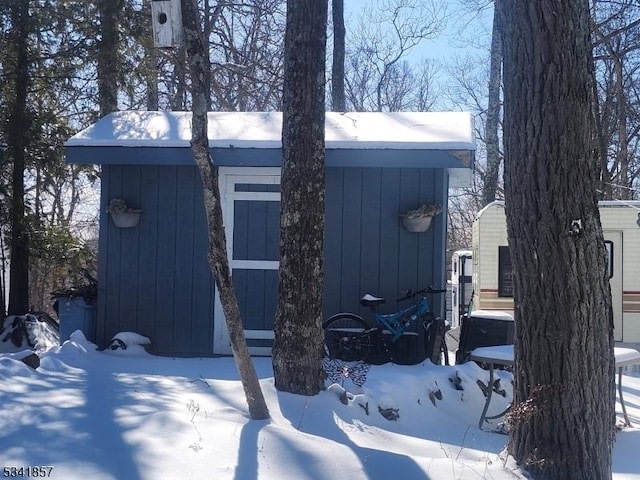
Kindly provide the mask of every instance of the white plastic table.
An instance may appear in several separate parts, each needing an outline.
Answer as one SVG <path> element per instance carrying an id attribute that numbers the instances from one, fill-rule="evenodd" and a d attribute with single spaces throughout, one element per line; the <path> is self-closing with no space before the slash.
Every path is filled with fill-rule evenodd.
<path id="1" fill-rule="evenodd" d="M 514 354 L 513 345 L 499 345 L 501 346 L 479 347 L 470 352 L 469 360 L 489 364 L 489 377 L 488 392 L 479 422 L 479 428 L 482 429 L 484 422 L 488 420 L 502 417 L 508 410 L 503 411 L 497 415 L 491 416 L 486 415 L 491 399 L 493 390 L 494 370 L 496 365 L 501 366 L 511 366 L 514 362 Z M 625 422 L 623 426 L 631 426 L 626 409 L 624 401 L 621 380 L 622 382 L 622 373 L 625 366 L 640 364 L 640 352 L 632 348 L 616 347 L 614 348 L 615 366 L 618 370 L 618 392 Z"/>

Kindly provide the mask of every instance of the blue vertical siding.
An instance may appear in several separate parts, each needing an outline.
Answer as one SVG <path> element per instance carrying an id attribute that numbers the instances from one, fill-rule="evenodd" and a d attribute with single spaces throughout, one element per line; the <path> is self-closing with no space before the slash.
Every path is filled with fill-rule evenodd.
<path id="1" fill-rule="evenodd" d="M 381 229 L 384 229 L 384 234 L 381 238 L 380 261 L 380 290 L 374 294 L 381 295 L 391 299 L 397 298 L 400 289 L 411 288 L 405 285 L 399 287 L 399 266 L 397 257 L 400 246 L 401 225 L 399 225 L 400 199 L 401 171 L 397 169 L 383 169 L 382 174 L 382 185 L 380 201 L 381 223 Z"/>
<path id="2" fill-rule="evenodd" d="M 340 303 L 345 305 L 350 303 L 350 299 L 359 298 L 361 291 L 361 250 L 367 246 L 361 244 L 362 212 L 362 169 L 345 169 L 343 175 L 342 195 L 343 199 L 342 212 L 342 239 L 340 255 L 342 259 L 339 271 L 334 273 L 340 276 L 325 278 L 325 282 L 335 282 L 341 286 Z M 325 250 L 325 257 L 333 255 L 334 251 Z M 333 233 L 327 230 L 327 236 Z M 332 191 L 325 194 L 331 195 Z"/>
<path id="3" fill-rule="evenodd" d="M 325 281 L 324 317 L 342 311 L 356 311 L 366 316 L 368 312 L 358 304 L 364 292 L 379 295 L 389 299 L 384 309 L 392 311 L 399 307 L 395 301 L 402 290 L 423 288 L 430 284 L 444 287 L 445 245 L 447 177 L 443 169 L 327 168 L 326 180 Z M 410 233 L 402 227 L 399 214 L 431 202 L 443 205 L 444 211 L 435 217 L 430 229 L 423 233 Z M 440 299 L 434 296 L 434 311 L 441 312 Z"/>
<path id="4" fill-rule="evenodd" d="M 157 242 L 158 254 L 158 267 L 156 283 L 156 287 L 158 294 L 156 306 L 156 322 L 154 331 L 151 337 L 160 352 L 176 352 L 173 335 L 175 322 L 181 320 L 174 317 L 176 301 L 176 294 L 180 289 L 180 285 L 176 283 L 176 244 L 178 236 L 176 229 L 177 206 L 178 180 L 177 171 L 179 167 L 172 166 L 160 171 L 159 182 L 159 195 L 157 207 L 158 212 L 162 212 L 162 218 L 158 219 L 156 236 L 146 240 Z M 156 207 L 149 204 L 149 208 Z M 142 205 L 143 210 L 148 208 Z"/>
<path id="5" fill-rule="evenodd" d="M 277 301 L 278 279 L 278 270 L 263 270 L 233 269 L 233 280 L 240 309 L 242 318 L 246 329 L 252 329 L 269 330 L 273 329 L 273 319 L 276 311 Z"/>
<path id="6" fill-rule="evenodd" d="M 325 176 L 325 225 L 324 248 L 325 254 L 323 259 L 324 273 L 324 312 L 336 312 L 341 303 L 342 296 L 341 291 L 341 284 L 334 280 L 339 279 L 342 265 L 343 213 L 344 169 L 327 168 Z M 330 276 L 326 272 L 331 272 Z"/>
<path id="7" fill-rule="evenodd" d="M 208 239 L 199 174 L 194 166 L 141 166 L 112 165 L 103 167 L 102 181 L 97 340 L 103 347 L 117 331 L 135 331 L 151 338 L 155 352 L 179 355 L 211 355 L 213 346 L 214 284 L 207 261 Z M 397 294 L 403 289 L 424 287 L 429 284 L 443 285 L 445 274 L 446 211 L 435 217 L 431 229 L 423 233 L 409 233 L 401 225 L 399 214 L 427 203 L 440 203 L 446 207 L 447 174 L 441 169 L 353 168 L 326 168 L 324 317 L 340 311 L 355 311 L 367 315 L 358 302 L 365 292 L 388 297 L 387 311 L 395 310 Z M 234 222 L 236 259 L 277 260 L 279 224 L 279 202 L 237 202 Z M 277 300 L 277 271 L 255 271 L 234 269 L 234 280 L 246 328 L 271 328 Z M 131 206 L 143 210 L 139 226 L 128 229 L 115 228 L 106 211 L 109 200 L 116 197 L 123 198 Z M 247 186 L 246 191 L 268 188 L 272 192 L 277 186 Z"/>
<path id="8" fill-rule="evenodd" d="M 233 244 L 234 260 L 264 260 L 277 261 L 279 257 L 279 220 L 280 202 L 272 201 L 256 201 L 236 200 L 234 204 L 234 231 Z"/>
<path id="9" fill-rule="evenodd" d="M 195 209 L 203 204 L 196 205 L 195 199 L 196 183 L 198 171 L 193 168 L 184 169 L 180 167 L 177 172 L 176 184 L 180 186 L 176 193 L 176 236 L 174 245 L 175 255 L 175 297 L 173 317 L 179 321 L 173 321 L 174 349 L 181 352 L 190 350 L 191 332 L 196 328 L 191 293 L 195 287 L 193 280 L 194 262 L 194 237 Z M 201 261 L 207 257 L 200 257 Z"/>
<path id="10" fill-rule="evenodd" d="M 213 325 L 213 284 L 207 261 L 208 240 L 200 182 L 196 168 L 189 166 L 115 166 L 103 166 L 102 178 L 100 250 L 99 259 L 99 291 L 97 313 L 97 339 L 100 346 L 105 346 L 113 335 L 120 331 L 134 331 L 152 339 L 154 350 L 161 353 L 210 355 L 212 351 Z M 114 226 L 106 211 L 110 198 L 124 198 L 129 206 L 143 210 L 139 225 L 133 228 L 121 229 Z"/>
<path id="11" fill-rule="evenodd" d="M 233 260 L 279 261 L 279 224 L 280 202 L 263 200 L 234 200 Z M 277 300 L 278 276 L 277 270 L 250 269 L 234 268 L 233 279 L 245 329 L 272 330 Z M 236 191 L 268 191 L 280 185 L 236 185 Z M 256 346 L 271 346 L 271 340 L 248 340 Z"/>
<path id="12" fill-rule="evenodd" d="M 385 234 L 381 227 L 381 209 L 377 207 L 380 203 L 382 184 L 382 171 L 378 169 L 364 169 L 362 173 L 362 206 L 361 210 L 360 243 L 362 247 L 360 251 L 360 292 L 378 292 L 381 288 L 380 273 L 381 239 Z"/>

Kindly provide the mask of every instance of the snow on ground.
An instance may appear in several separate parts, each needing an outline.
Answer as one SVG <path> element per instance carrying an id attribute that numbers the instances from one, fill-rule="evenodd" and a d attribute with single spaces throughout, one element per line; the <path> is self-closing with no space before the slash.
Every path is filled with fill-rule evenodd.
<path id="1" fill-rule="evenodd" d="M 488 381 L 488 373 L 472 363 L 447 367 L 425 363 L 413 366 L 386 365 L 372 366 L 362 389 L 346 380 L 347 404 L 342 404 L 335 387 L 309 398 L 275 391 L 270 358 L 254 358 L 272 419 L 258 422 L 249 419 L 243 393 L 232 358 L 170 358 L 149 355 L 132 334 L 125 334 L 129 348 L 99 351 L 77 331 L 70 340 L 41 354 L 41 365 L 36 371 L 8 355 L 0 355 L 0 464 L 4 466 L 53 466 L 50 478 L 106 480 L 221 479 L 249 480 L 254 479 L 485 479 L 504 480 L 524 477 L 500 455 L 508 438 L 504 435 L 478 429 L 477 423 L 485 399 L 476 381 Z M 618 480 L 640 478 L 640 465 L 635 458 L 640 446 L 640 378 L 625 374 L 623 382 L 628 411 L 634 426 L 618 432 L 614 455 L 614 478 Z M 489 413 L 500 411 L 511 401 L 511 374 L 498 372 L 506 396 L 495 395 Z M 390 422 L 380 413 L 398 410 L 398 418 Z"/>

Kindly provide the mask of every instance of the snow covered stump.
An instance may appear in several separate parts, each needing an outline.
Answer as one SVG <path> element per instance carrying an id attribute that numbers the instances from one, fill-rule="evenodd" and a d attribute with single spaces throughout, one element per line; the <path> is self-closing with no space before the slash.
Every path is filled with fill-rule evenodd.
<path id="1" fill-rule="evenodd" d="M 108 349 L 115 350 L 121 349 L 122 350 L 126 350 L 131 346 L 133 351 L 145 350 L 146 345 L 152 344 L 149 338 L 133 332 L 120 332 L 111 339 Z"/>

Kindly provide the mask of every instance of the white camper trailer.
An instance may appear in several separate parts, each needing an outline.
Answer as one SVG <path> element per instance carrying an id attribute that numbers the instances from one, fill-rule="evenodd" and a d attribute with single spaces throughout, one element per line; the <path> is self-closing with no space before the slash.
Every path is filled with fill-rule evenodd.
<path id="1" fill-rule="evenodd" d="M 616 342 L 640 343 L 640 202 L 604 201 L 599 203 L 599 207 L 602 226 L 610 261 L 610 281 L 613 304 L 614 320 L 614 337 Z M 508 245 L 504 202 L 497 201 L 488 205 L 479 212 L 474 222 L 472 236 L 474 310 L 495 310 L 513 313 L 513 299 L 511 259 Z"/>
<path id="2" fill-rule="evenodd" d="M 472 284 L 472 252 L 469 250 L 457 250 L 452 255 L 451 278 L 451 303 L 452 307 L 451 324 L 452 328 L 459 327 L 461 316 L 466 313 L 472 294 L 473 289 Z"/>

